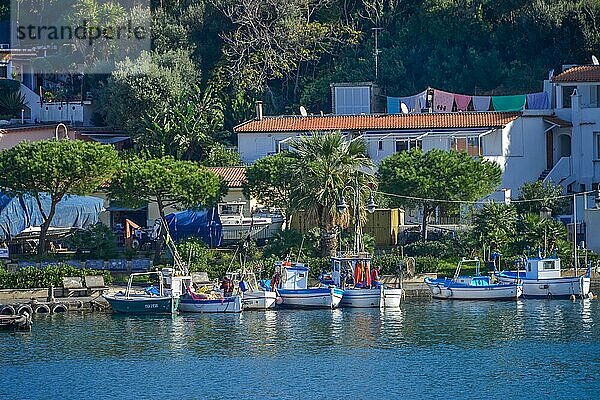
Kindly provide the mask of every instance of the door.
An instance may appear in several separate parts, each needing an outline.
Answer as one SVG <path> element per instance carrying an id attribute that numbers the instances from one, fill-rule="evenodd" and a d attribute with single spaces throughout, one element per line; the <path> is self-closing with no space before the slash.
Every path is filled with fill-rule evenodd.
<path id="1" fill-rule="evenodd" d="M 547 169 L 551 170 L 554 165 L 553 154 L 553 133 L 554 132 L 550 131 L 546 133 L 546 143 Z"/>

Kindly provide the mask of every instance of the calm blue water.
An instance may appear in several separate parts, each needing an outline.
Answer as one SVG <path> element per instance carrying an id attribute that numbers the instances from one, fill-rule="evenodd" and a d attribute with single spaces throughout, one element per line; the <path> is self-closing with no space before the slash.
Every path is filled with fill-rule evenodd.
<path id="1" fill-rule="evenodd" d="M 251 398 L 262 399 L 331 398 L 372 399 L 386 398 L 535 399 L 595 399 L 600 395 L 600 301 L 530 301 L 498 303 L 425 301 L 404 303 L 400 310 L 338 310 L 247 312 L 240 315 L 188 315 L 171 317 L 135 317 L 104 314 L 72 314 L 37 318 L 31 333 L 0 332 L 0 399 L 212 399 Z"/>

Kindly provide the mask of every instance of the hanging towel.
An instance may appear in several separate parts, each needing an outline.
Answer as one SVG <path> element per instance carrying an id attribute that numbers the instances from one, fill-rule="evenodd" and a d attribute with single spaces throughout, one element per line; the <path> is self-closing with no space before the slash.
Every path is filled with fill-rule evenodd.
<path id="1" fill-rule="evenodd" d="M 471 102 L 472 96 L 457 94 L 454 95 L 454 100 L 456 104 L 457 110 L 458 111 L 467 111 L 469 103 Z"/>
<path id="2" fill-rule="evenodd" d="M 418 102 L 420 106 L 420 109 L 417 111 L 420 112 L 422 108 L 423 109 L 427 108 L 427 90 L 424 91 L 416 95 L 417 99 L 418 97 Z"/>
<path id="3" fill-rule="evenodd" d="M 474 96 L 472 97 L 473 107 L 475 111 L 478 111 L 482 112 L 484 111 L 488 111 L 490 107 L 491 96 Z"/>
<path id="4" fill-rule="evenodd" d="M 417 100 L 417 96 L 413 95 L 414 96 L 403 97 L 399 97 L 400 104 L 400 108 L 402 102 L 403 103 L 408 107 L 409 112 L 413 112 L 416 109 L 415 104 Z"/>
<path id="5" fill-rule="evenodd" d="M 537 93 L 527 94 L 527 108 L 529 109 L 542 110 L 550 108 L 548 94 L 545 92 L 541 92 Z"/>
<path id="6" fill-rule="evenodd" d="M 510 96 L 492 96 L 492 103 L 495 111 L 501 112 L 512 111 L 521 111 L 524 109 L 526 100 L 526 95 L 514 95 Z"/>
<path id="7" fill-rule="evenodd" d="M 433 111 L 436 112 L 443 113 L 452 112 L 452 108 L 454 100 L 454 95 L 451 93 L 438 90 L 434 89 L 433 107 Z"/>
<path id="8" fill-rule="evenodd" d="M 394 97 L 387 97 L 387 113 L 390 114 L 399 114 L 400 112 L 400 98 Z"/>

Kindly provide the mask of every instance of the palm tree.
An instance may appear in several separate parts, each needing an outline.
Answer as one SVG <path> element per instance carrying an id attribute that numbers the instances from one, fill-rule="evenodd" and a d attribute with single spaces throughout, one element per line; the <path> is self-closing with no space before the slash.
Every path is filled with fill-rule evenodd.
<path id="1" fill-rule="evenodd" d="M 359 171 L 373 166 L 372 161 L 367 157 L 365 143 L 359 140 L 347 141 L 340 132 L 323 134 L 315 133 L 311 136 L 301 138 L 295 141 L 291 145 L 295 159 L 295 171 L 294 175 L 297 185 L 292 192 L 291 201 L 295 209 L 304 210 L 308 219 L 317 224 L 320 230 L 320 251 L 322 256 L 334 255 L 337 248 L 337 240 L 338 228 L 347 226 L 349 222 L 349 213 L 338 213 L 337 205 L 343 192 L 345 197 L 352 197 L 352 190 L 342 190 L 347 186 L 358 187 L 363 197 L 369 190 L 369 185 L 374 184 L 374 177 Z"/>

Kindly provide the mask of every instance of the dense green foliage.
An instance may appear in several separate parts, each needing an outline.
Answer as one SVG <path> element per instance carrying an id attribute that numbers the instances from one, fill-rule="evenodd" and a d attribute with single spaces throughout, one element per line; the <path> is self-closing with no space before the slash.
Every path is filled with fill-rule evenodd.
<path id="1" fill-rule="evenodd" d="M 0 119 L 8 119 L 18 117 L 21 115 L 21 110 L 26 103 L 24 98 L 19 94 L 20 82 L 12 79 L 0 79 Z"/>
<path id="2" fill-rule="evenodd" d="M 110 192 L 110 197 L 132 207 L 144 205 L 150 202 L 156 202 L 160 215 L 164 219 L 164 212 L 167 207 L 181 206 L 191 208 L 195 208 L 215 205 L 219 201 L 226 191 L 225 185 L 221 178 L 195 162 L 178 160 L 168 156 L 154 159 L 145 159 L 134 157 L 123 161 L 117 173 L 111 183 Z"/>
<path id="3" fill-rule="evenodd" d="M 46 250 L 46 234 L 54 216 L 57 204 L 67 195 L 86 195 L 92 193 L 113 176 L 118 164 L 118 156 L 113 147 L 93 142 L 62 140 L 48 140 L 30 143 L 23 142 L 12 148 L 0 152 L 0 189 L 6 193 L 14 195 L 30 194 L 36 199 L 44 221 L 41 228 L 38 253 L 43 254 Z M 40 198 L 45 195 L 50 196 L 51 202 L 50 209 L 42 209 Z"/>
<path id="4" fill-rule="evenodd" d="M 78 231 L 67 238 L 67 243 L 70 248 L 75 250 L 77 256 L 82 259 L 98 259 L 105 260 L 116 257 L 117 253 L 116 238 L 110 227 L 102 224 L 97 224 L 87 229 Z"/>
<path id="5" fill-rule="evenodd" d="M 554 215 L 564 214 L 568 213 L 569 204 L 567 198 L 559 198 L 564 192 L 562 186 L 553 184 L 552 182 L 544 183 L 539 181 L 525 183 L 519 190 L 518 201 L 527 200 L 540 200 L 538 201 L 516 202 L 516 207 L 519 213 L 539 213 L 542 211 L 547 211 Z"/>
<path id="6" fill-rule="evenodd" d="M 296 183 L 290 197 L 291 204 L 294 209 L 303 210 L 305 217 L 315 222 L 320 230 L 321 256 L 333 255 L 337 247 L 337 238 L 338 228 L 347 226 L 350 220 L 350 216 L 348 211 L 341 213 L 337 210 L 337 206 L 343 193 L 345 201 L 351 205 L 353 209 L 357 206 L 352 200 L 354 188 L 361 193 L 364 200 L 368 197 L 369 185 L 374 186 L 374 177 L 361 172 L 360 169 L 372 167 L 372 163 L 366 154 L 365 143 L 359 140 L 347 142 L 340 133 L 330 133 L 328 134 L 316 134 L 310 137 L 303 137 L 291 143 L 294 149 L 294 167 L 293 178 Z M 358 207 L 362 210 L 365 206 L 359 203 Z M 352 187 L 348 190 L 344 190 L 348 186 Z"/>
<path id="7" fill-rule="evenodd" d="M 251 117 L 253 100 L 265 100 L 267 114 L 296 114 L 300 103 L 312 112 L 331 112 L 330 84 L 334 82 L 377 81 L 388 95 L 399 96 L 417 93 L 429 86 L 455 92 L 473 94 L 508 94 L 539 90 L 550 69 L 560 70 L 562 64 L 588 63 L 592 54 L 600 51 L 600 37 L 597 33 L 596 22 L 600 16 L 600 4 L 595 0 L 520 0 L 516 1 L 464 0 L 343 1 L 339 0 L 231 0 L 217 1 L 199 0 L 192 2 L 167 1 L 153 2 L 153 50 L 138 59 L 120 64 L 100 92 L 98 105 L 107 123 L 116 127 L 128 129 L 140 140 L 146 133 L 143 120 L 156 121 L 171 120 L 168 109 L 185 110 L 188 101 L 198 105 L 207 89 L 211 87 L 221 109 L 197 108 L 200 120 L 216 122 L 194 130 L 207 138 L 233 145 L 233 138 L 221 131 L 231 132 L 234 126 Z M 380 27 L 378 79 L 374 70 L 374 27 Z M 184 157 L 201 160 L 204 154 L 188 155 Z M 172 150 L 164 153 L 179 157 Z"/>
<path id="8" fill-rule="evenodd" d="M 112 277 L 108 271 L 101 271 L 78 269 L 67 265 L 57 264 L 40 269 L 33 267 L 27 267 L 15 272 L 8 272 L 0 267 L 0 289 L 20 289 L 43 288 L 51 286 L 59 287 L 62 286 L 62 278 L 67 277 L 79 277 L 83 278 L 88 275 L 103 275 L 105 284 L 109 285 L 112 281 Z"/>
<path id="9" fill-rule="evenodd" d="M 417 202 L 411 199 L 401 197 L 395 198 L 394 204 L 407 205 L 419 204 L 422 211 L 422 237 L 425 242 L 427 238 L 427 220 L 438 206 L 451 207 L 452 203 L 441 201 L 473 201 L 481 198 L 493 192 L 500 183 L 502 172 L 498 165 L 483 158 L 474 158 L 465 152 L 447 151 L 435 149 L 424 153 L 421 149 L 415 148 L 410 151 L 397 153 L 382 160 L 379 167 L 378 174 L 381 191 L 402 196 L 411 196 L 430 200 L 421 200 Z"/>
<path id="10" fill-rule="evenodd" d="M 556 251 L 559 256 L 563 259 L 566 265 L 572 261 L 572 245 L 567 239 L 567 229 L 562 223 L 551 218 L 541 216 L 537 213 L 525 211 L 518 212 L 517 206 L 489 203 L 475 213 L 474 219 L 473 234 L 477 247 L 485 246 L 490 251 L 499 253 L 510 258 L 517 257 L 530 251 L 535 252 L 539 250 L 548 255 Z"/>
<path id="11" fill-rule="evenodd" d="M 290 200 L 292 191 L 297 187 L 295 157 L 287 153 L 284 152 L 264 157 L 258 160 L 246 169 L 246 181 L 243 188 L 245 196 L 256 198 L 259 203 L 269 207 L 275 207 L 282 210 L 288 222 L 294 210 L 293 205 Z"/>

